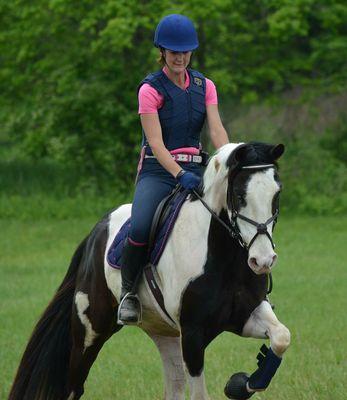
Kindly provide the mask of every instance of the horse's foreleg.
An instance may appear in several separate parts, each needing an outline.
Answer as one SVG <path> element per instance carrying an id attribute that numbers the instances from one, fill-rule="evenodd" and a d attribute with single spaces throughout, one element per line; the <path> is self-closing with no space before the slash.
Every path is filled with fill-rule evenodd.
<path id="1" fill-rule="evenodd" d="M 263 301 L 253 312 L 243 329 L 243 336 L 259 338 L 270 338 L 270 349 L 264 351 L 264 355 L 260 354 L 258 355 L 259 363 L 258 362 L 259 368 L 250 376 L 248 383 L 248 389 L 255 391 L 266 389 L 280 364 L 282 359 L 282 356 L 290 344 L 290 332 L 277 318 L 270 305 L 267 301 Z"/>
<path id="2" fill-rule="evenodd" d="M 150 336 L 156 345 L 160 353 L 163 365 L 165 380 L 165 400 L 184 400 L 185 396 L 185 377 L 180 338 L 181 337 L 170 337 L 155 335 L 150 335 Z"/>
<path id="3" fill-rule="evenodd" d="M 282 357 L 283 354 L 289 346 L 290 342 L 290 332 L 277 318 L 268 301 L 263 301 L 253 312 L 243 328 L 242 335 L 246 337 L 263 338 L 269 338 L 271 347 L 272 350 L 277 357 Z"/>
<path id="4" fill-rule="evenodd" d="M 182 327 L 182 347 L 183 357 L 186 367 L 187 378 L 188 378 L 190 389 L 191 400 L 208 400 L 209 398 L 206 387 L 203 369 L 204 365 L 204 360 L 205 344 L 203 331 L 197 328 L 189 327 Z"/>

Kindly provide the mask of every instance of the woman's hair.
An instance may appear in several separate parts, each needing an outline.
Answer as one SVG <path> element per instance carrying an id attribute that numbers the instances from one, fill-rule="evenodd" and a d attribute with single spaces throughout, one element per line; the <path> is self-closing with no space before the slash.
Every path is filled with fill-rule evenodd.
<path id="1" fill-rule="evenodd" d="M 162 48 L 158 49 L 160 50 L 160 55 L 157 59 L 157 62 L 163 67 L 164 67 L 166 63 L 165 61 L 164 52 L 165 50 Z"/>
<path id="2" fill-rule="evenodd" d="M 160 52 L 160 56 L 157 58 L 157 62 L 162 66 L 160 67 L 164 67 L 166 64 L 165 56 L 164 55 L 165 49 L 161 48 L 159 48 Z M 188 67 L 190 67 L 192 63 L 193 53 L 193 51 L 191 57 Z"/>

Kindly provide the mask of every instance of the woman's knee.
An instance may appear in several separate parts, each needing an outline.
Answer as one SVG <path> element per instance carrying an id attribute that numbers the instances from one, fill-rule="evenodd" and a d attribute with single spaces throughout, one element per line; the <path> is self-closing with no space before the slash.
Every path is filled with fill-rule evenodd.
<path id="1" fill-rule="evenodd" d="M 138 222 L 132 220 L 131 223 L 131 228 L 129 233 L 129 237 L 132 241 L 137 243 L 138 244 L 143 244 L 148 242 L 150 228 L 150 224 L 144 224 L 142 220 L 141 222 L 143 223 L 136 223 Z"/>

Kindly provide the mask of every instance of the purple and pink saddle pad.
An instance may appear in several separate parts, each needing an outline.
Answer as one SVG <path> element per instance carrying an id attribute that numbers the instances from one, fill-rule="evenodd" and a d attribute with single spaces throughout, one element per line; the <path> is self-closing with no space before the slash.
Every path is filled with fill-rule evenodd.
<path id="1" fill-rule="evenodd" d="M 157 265 L 162 254 L 180 210 L 188 194 L 188 191 L 181 191 L 174 194 L 170 200 L 165 204 L 165 208 L 160 210 L 160 214 L 157 221 L 152 225 L 152 229 L 155 229 L 154 238 L 153 243 L 149 244 L 150 251 L 148 257 L 148 261 L 153 265 Z M 117 269 L 121 269 L 121 258 L 123 247 L 128 236 L 131 224 L 130 217 L 122 226 L 118 233 L 117 233 L 107 254 L 107 261 L 110 266 Z"/>

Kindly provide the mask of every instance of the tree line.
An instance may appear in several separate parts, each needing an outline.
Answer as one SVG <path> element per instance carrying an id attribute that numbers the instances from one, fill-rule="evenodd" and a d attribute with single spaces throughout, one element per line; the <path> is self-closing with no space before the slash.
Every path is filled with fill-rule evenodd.
<path id="1" fill-rule="evenodd" d="M 208 2 L 200 0 L 183 1 L 155 0 L 82 0 L 75 2 L 64 0 L 17 0 L 11 2 L 0 0 L 0 47 L 1 133 L 17 143 L 24 153 L 36 159 L 47 157 L 70 165 L 85 174 L 95 176 L 99 182 L 117 176 L 127 182 L 133 178 L 139 147 L 141 131 L 137 111 L 137 86 L 147 73 L 160 68 L 156 61 L 158 54 L 152 43 L 154 30 L 161 17 L 170 13 L 181 13 L 190 17 L 196 24 L 201 46 L 193 57 L 192 67 L 201 71 L 216 83 L 220 98 L 239 104 L 249 104 L 268 97 L 278 96 L 283 92 L 299 85 L 321 87 L 332 85 L 342 85 L 346 82 L 347 38 L 347 3 L 342 0 L 213 0 Z"/>

